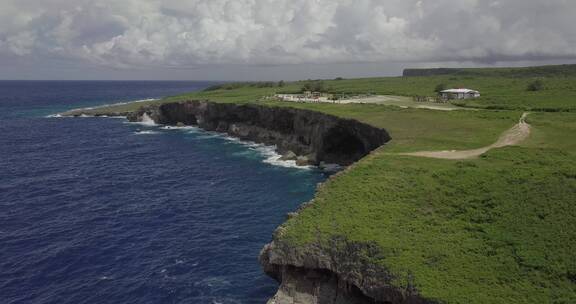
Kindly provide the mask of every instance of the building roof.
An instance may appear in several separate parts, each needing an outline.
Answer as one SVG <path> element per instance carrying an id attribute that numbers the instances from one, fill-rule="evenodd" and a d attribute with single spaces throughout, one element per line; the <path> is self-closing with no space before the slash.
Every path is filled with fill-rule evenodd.
<path id="1" fill-rule="evenodd" d="M 461 89 L 450 89 L 441 91 L 441 93 L 465 93 L 463 94 L 472 93 L 479 93 L 479 91 L 463 88 L 459 88 Z"/>

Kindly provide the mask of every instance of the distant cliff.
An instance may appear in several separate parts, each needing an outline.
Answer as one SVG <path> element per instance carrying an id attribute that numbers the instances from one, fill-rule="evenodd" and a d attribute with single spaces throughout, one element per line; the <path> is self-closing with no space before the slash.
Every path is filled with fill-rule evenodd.
<path id="1" fill-rule="evenodd" d="M 196 125 L 205 130 L 223 132 L 239 138 L 269 145 L 276 145 L 279 153 L 299 158 L 304 164 L 317 165 L 323 162 L 332 164 L 349 165 L 389 141 L 390 137 L 386 131 L 354 120 L 346 119 L 317 112 L 285 107 L 278 107 L 262 106 L 251 104 L 244 105 L 208 102 L 204 101 L 186 101 L 144 107 L 135 112 L 129 113 L 127 117 L 131 121 L 141 121 L 145 114 L 159 124 L 175 125 L 179 124 L 190 125 Z"/>

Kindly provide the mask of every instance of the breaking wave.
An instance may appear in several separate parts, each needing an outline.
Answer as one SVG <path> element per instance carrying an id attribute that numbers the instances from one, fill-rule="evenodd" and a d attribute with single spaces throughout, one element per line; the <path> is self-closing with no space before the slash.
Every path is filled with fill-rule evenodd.
<path id="1" fill-rule="evenodd" d="M 138 131 L 134 133 L 137 135 L 148 135 L 161 134 L 161 132 L 150 130 L 146 130 L 142 131 Z"/>

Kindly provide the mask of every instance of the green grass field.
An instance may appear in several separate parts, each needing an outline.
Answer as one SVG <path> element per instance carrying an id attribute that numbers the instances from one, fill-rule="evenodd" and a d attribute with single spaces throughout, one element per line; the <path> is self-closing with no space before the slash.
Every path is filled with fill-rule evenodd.
<path id="1" fill-rule="evenodd" d="M 389 130 L 391 142 L 321 186 L 312 204 L 286 222 L 280 241 L 304 249 L 308 244 L 343 238 L 353 242 L 376 244 L 380 252 L 368 258 L 374 263 L 386 267 L 396 277 L 394 284 L 403 289 L 409 280 L 423 297 L 444 303 L 576 303 L 576 113 L 570 112 L 576 109 L 576 76 L 573 72 L 555 73 L 537 68 L 518 72 L 513 69 L 452 71 L 452 75 L 380 78 L 325 81 L 325 88 L 332 93 L 366 93 L 407 96 L 432 95 L 435 85 L 464 86 L 480 90 L 485 97 L 460 104 L 464 106 L 485 108 L 477 111 L 439 111 L 380 105 L 345 104 L 311 104 L 280 102 L 267 98 L 277 92 L 298 92 L 305 82 L 286 83 L 283 87 L 263 87 L 247 84 L 172 97 L 151 103 L 204 99 L 220 102 L 248 103 L 308 109 L 357 120 Z M 532 135 L 518 146 L 495 149 L 477 159 L 457 161 L 400 156 L 399 152 L 479 148 L 495 142 L 501 133 L 515 124 L 524 110 L 536 111 L 526 119 L 532 127 Z M 94 110 L 91 114 L 133 110 L 144 104 L 130 104 L 110 108 Z M 530 93 L 526 87 L 536 74 L 543 82 L 544 90 Z"/>
<path id="2" fill-rule="evenodd" d="M 576 75 L 564 77 L 533 78 L 529 77 L 519 78 L 483 76 L 458 76 L 442 75 L 427 77 L 397 77 L 375 78 L 343 80 L 327 80 L 323 81 L 328 92 L 332 93 L 363 94 L 368 93 L 380 95 L 415 96 L 435 96 L 434 89 L 439 84 L 444 84 L 448 87 L 465 87 L 479 90 L 483 96 L 478 99 L 455 103 L 460 106 L 493 109 L 515 110 L 576 111 Z M 285 87 L 264 88 L 244 87 L 232 90 L 219 90 L 175 97 L 172 100 L 184 98 L 205 98 L 223 101 L 244 102 L 254 102 L 258 97 L 271 95 L 277 92 L 284 92 L 291 93 L 300 91 L 305 82 L 287 83 Z M 541 79 L 544 87 L 541 91 L 533 92 L 527 91 L 527 86 L 535 79 Z"/>
<path id="3" fill-rule="evenodd" d="M 533 127 L 532 136 L 519 147 L 511 147 L 493 150 L 477 160 L 453 161 L 398 156 L 393 154 L 395 143 L 364 159 L 351 170 L 329 181 L 320 189 L 314 202 L 298 216 L 287 222 L 283 241 L 304 247 L 311 242 L 320 243 L 343 237 L 350 241 L 376 243 L 382 252 L 374 258 L 373 263 L 385 266 L 397 276 L 396 284 L 402 289 L 410 277 L 422 296 L 448 303 L 576 303 L 576 132 L 576 113 L 533 113 L 527 120 Z M 480 112 L 487 117 L 466 117 L 466 122 L 505 120 L 507 112 Z M 447 116 L 454 113 L 435 112 L 437 117 L 425 116 L 438 123 L 450 124 Z M 479 140 L 476 144 L 481 146 L 479 128 L 469 133 Z M 442 140 L 434 131 L 424 137 Z M 406 134 L 416 134 L 413 130 L 405 128 Z M 462 122 L 452 121 L 454 127 Z M 391 135 L 402 133 L 391 131 Z M 412 117 L 418 122 L 423 120 Z"/>
<path id="4" fill-rule="evenodd" d="M 311 242 L 320 243 L 344 237 L 347 241 L 376 243 L 382 252 L 373 258 L 373 263 L 385 266 L 396 276 L 395 284 L 402 289 L 410 277 L 422 296 L 448 303 L 574 303 L 576 299 L 576 285 L 574 281 L 576 272 L 576 209 L 574 205 L 576 197 L 576 157 L 560 150 L 522 147 L 511 147 L 494 150 L 477 160 L 451 161 L 397 156 L 379 153 L 363 160 L 352 169 L 327 182 L 319 191 L 313 203 L 296 217 L 286 222 L 282 242 L 304 247 Z"/>
<path id="5" fill-rule="evenodd" d="M 521 69 L 471 69 L 455 70 L 450 74 L 410 77 L 391 77 L 356 79 L 326 80 L 321 81 L 326 92 L 336 94 L 367 94 L 402 96 L 436 96 L 434 90 L 438 84 L 443 84 L 447 87 L 466 87 L 481 91 L 482 97 L 472 100 L 454 102 L 457 106 L 485 109 L 508 110 L 522 110 L 557 112 L 576 111 L 576 65 L 565 66 L 540 67 Z M 266 97 L 272 96 L 276 93 L 293 93 L 300 92 L 307 83 L 314 83 L 318 81 L 299 81 L 286 83 L 281 88 L 272 82 L 269 86 L 262 87 L 262 83 L 227 84 L 204 91 L 166 98 L 159 102 L 167 102 L 191 99 L 207 99 L 220 102 L 249 103 L 260 102 Z M 527 86 L 535 80 L 540 80 L 544 86 L 541 91 L 528 91 Z M 122 105 L 118 108 L 129 109 L 141 106 L 142 104 Z"/>

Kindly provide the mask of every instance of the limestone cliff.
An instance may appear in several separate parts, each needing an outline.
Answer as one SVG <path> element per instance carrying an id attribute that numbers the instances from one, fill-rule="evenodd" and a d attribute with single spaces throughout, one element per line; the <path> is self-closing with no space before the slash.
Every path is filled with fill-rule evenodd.
<path id="1" fill-rule="evenodd" d="M 381 255 L 378 246 L 368 243 L 359 243 L 351 242 L 343 238 L 317 242 L 312 244 L 301 246 L 294 246 L 284 241 L 281 236 L 283 227 L 279 227 L 274 236 L 274 240 L 263 248 L 260 254 L 260 262 L 265 272 L 281 284 L 275 296 L 269 300 L 267 304 L 359 304 L 364 303 L 409 304 L 432 304 L 437 302 L 420 297 L 410 280 L 402 284 L 407 287 L 399 288 L 392 284 L 395 277 L 383 267 L 373 263 L 371 258 Z"/>
<path id="2" fill-rule="evenodd" d="M 285 107 L 273 107 L 250 104 L 246 105 L 214 103 L 203 101 L 187 101 L 149 106 L 127 115 L 130 121 L 140 121 L 147 116 L 151 118 L 157 123 L 169 125 L 196 125 L 206 130 L 227 133 L 238 138 L 277 146 L 279 154 L 290 153 L 307 157 L 311 164 L 330 163 L 348 166 L 390 140 L 388 133 L 384 130 L 353 120 L 345 119 L 317 112 Z M 326 243 L 319 242 L 301 247 L 294 247 L 284 241 L 281 236 L 284 228 L 280 227 L 274 234 L 274 240 L 263 248 L 259 258 L 264 271 L 280 283 L 279 291 L 268 303 L 273 304 L 349 304 L 372 303 L 402 303 L 413 304 L 433 303 L 419 297 L 416 291 L 411 288 L 409 282 L 404 289 L 399 289 L 390 284 L 394 278 L 385 268 L 372 264 L 369 258 L 378 255 L 378 247 L 374 245 L 352 243 L 343 239 L 333 240 Z"/>
<path id="3" fill-rule="evenodd" d="M 384 130 L 353 120 L 341 118 L 317 112 L 285 107 L 273 107 L 250 104 L 245 105 L 205 102 L 207 101 L 188 101 L 184 102 L 170 103 L 145 107 L 136 112 L 128 114 L 128 119 L 132 121 L 140 121 L 145 113 L 157 123 L 171 125 L 181 124 L 190 125 L 196 125 L 203 129 L 211 131 L 224 132 L 241 139 L 276 146 L 280 154 L 291 152 L 306 159 L 309 164 L 317 165 L 322 162 L 343 165 L 348 165 L 358 160 L 390 140 L 388 133 Z"/>

